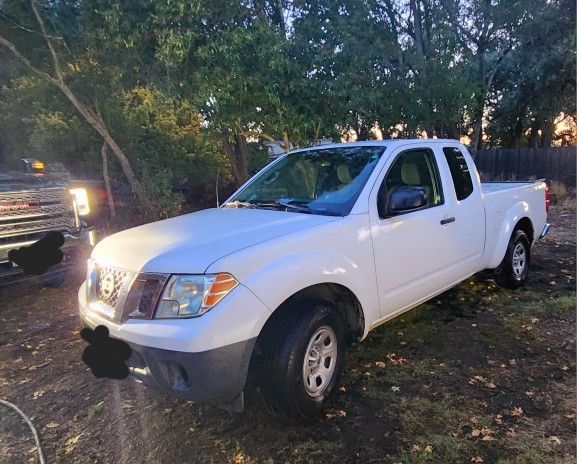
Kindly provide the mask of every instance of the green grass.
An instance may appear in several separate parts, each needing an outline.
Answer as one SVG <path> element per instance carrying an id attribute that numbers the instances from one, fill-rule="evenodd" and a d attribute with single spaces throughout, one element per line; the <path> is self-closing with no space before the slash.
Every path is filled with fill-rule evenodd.
<path id="1" fill-rule="evenodd" d="M 547 455 L 539 451 L 529 450 L 519 455 L 514 458 L 508 459 L 499 459 L 496 464 L 554 464 L 559 462 Z"/>
<path id="2" fill-rule="evenodd" d="M 575 311 L 577 307 L 577 299 L 574 293 L 570 293 L 572 294 L 563 295 L 553 300 L 549 303 L 547 305 L 549 309 L 552 314 L 557 316 L 561 316 L 570 311 Z"/>
<path id="3" fill-rule="evenodd" d="M 467 415 L 459 398 L 454 398 L 450 401 L 445 399 L 441 399 L 433 401 L 422 397 L 409 397 L 400 399 L 398 404 L 400 425 L 404 436 L 418 436 L 425 435 L 432 430 L 438 433 L 442 431 L 448 434 L 458 427 L 466 419 Z"/>
<path id="4" fill-rule="evenodd" d="M 460 451 L 461 446 L 457 440 L 451 436 L 437 435 L 427 435 L 416 439 L 415 443 L 410 450 L 403 450 L 400 455 L 400 461 L 404 464 L 441 463 L 446 464 L 463 462 Z"/>

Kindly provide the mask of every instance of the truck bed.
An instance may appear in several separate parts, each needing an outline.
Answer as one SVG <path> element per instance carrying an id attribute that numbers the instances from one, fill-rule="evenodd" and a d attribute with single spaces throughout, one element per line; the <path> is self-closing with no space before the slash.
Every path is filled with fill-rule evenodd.
<path id="1" fill-rule="evenodd" d="M 487 259 L 496 248 L 501 237 L 511 236 L 511 230 L 507 229 L 507 224 L 514 224 L 523 217 L 529 217 L 533 230 L 533 239 L 538 238 L 546 223 L 545 192 L 545 181 L 539 180 L 532 182 L 496 182 L 482 183 L 481 188 L 484 199 L 486 220 L 486 257 Z M 494 261 L 486 263 L 489 268 L 495 267 L 498 263 Z"/>
<path id="2" fill-rule="evenodd" d="M 517 189 L 521 187 L 527 187 L 532 185 L 536 183 L 540 183 L 542 181 L 510 181 L 506 182 L 491 182 L 481 183 L 481 186 L 483 194 L 488 194 L 499 191 Z"/>

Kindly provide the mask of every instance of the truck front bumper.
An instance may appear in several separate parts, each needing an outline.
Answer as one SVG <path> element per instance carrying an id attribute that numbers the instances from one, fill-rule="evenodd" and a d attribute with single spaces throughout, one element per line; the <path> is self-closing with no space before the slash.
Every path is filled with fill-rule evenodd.
<path id="1" fill-rule="evenodd" d="M 200 317 L 185 319 L 129 319 L 122 323 L 114 323 L 90 308 L 86 301 L 85 282 L 79 290 L 79 312 L 83 325 L 92 329 L 100 325 L 107 326 L 110 336 L 125 342 L 132 348 L 132 355 L 127 362 L 130 378 L 174 397 L 201 402 L 234 404 L 233 409 L 238 410 L 238 400 L 242 395 L 246 382 L 254 346 L 259 333 L 270 314 L 270 310 L 246 287 L 239 285 L 210 311 Z"/>
<path id="2" fill-rule="evenodd" d="M 127 363 L 131 378 L 136 381 L 178 398 L 202 402 L 231 402 L 241 394 L 244 389 L 251 357 L 256 338 L 199 353 L 191 353 L 166 350 L 129 343 L 133 353 Z"/>
<path id="3" fill-rule="evenodd" d="M 46 273 L 39 277 L 27 274 L 20 268 L 14 266 L 8 257 L 8 253 L 12 250 L 31 245 L 41 238 L 44 234 L 40 234 L 32 240 L 24 238 L 21 240 L 14 240 L 4 243 L 0 243 L 0 285 L 4 285 L 34 279 L 40 279 L 49 278 L 53 275 L 71 268 L 75 266 L 80 262 L 85 263 L 89 257 L 94 243 L 94 229 L 91 227 L 84 227 L 75 233 L 62 232 L 65 238 L 64 244 L 61 248 L 64 258 L 60 264 L 50 267 Z"/>

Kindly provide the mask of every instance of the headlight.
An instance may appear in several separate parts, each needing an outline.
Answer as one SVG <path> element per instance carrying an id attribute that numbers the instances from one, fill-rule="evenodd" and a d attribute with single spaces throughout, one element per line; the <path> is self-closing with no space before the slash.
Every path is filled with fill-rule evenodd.
<path id="1" fill-rule="evenodd" d="M 74 197 L 77 207 L 78 215 L 84 216 L 90 213 L 90 209 L 88 199 L 88 195 L 86 189 L 82 188 L 73 188 L 69 190 Z"/>
<path id="2" fill-rule="evenodd" d="M 238 285 L 238 281 L 230 274 L 222 273 L 211 275 L 173 275 L 169 280 L 163 292 L 156 311 L 155 318 L 164 318 L 195 317 L 200 316 L 208 311 Z"/>

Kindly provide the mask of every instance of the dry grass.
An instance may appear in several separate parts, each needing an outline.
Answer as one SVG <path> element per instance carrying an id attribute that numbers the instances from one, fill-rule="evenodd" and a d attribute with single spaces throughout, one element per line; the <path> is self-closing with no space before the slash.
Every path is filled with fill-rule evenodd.
<path id="1" fill-rule="evenodd" d="M 556 204 L 560 204 L 564 202 L 568 195 L 568 191 L 564 183 L 557 181 L 553 180 L 550 182 L 549 189 L 550 194 L 555 200 Z"/>

